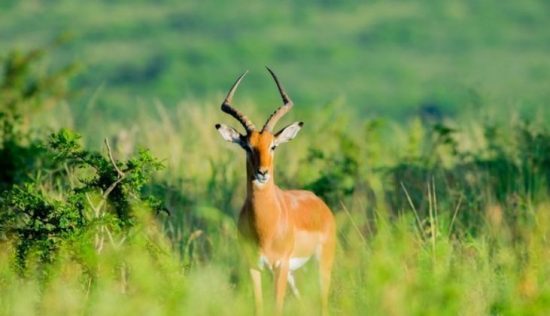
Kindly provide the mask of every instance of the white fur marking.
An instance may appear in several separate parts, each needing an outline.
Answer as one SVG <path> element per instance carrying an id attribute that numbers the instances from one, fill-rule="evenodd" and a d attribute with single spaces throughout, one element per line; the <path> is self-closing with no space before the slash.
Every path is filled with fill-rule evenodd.
<path id="1" fill-rule="evenodd" d="M 293 271 L 303 266 L 310 258 L 311 257 L 296 257 L 294 258 L 290 258 L 289 263 L 289 268 L 292 272 Z"/>
<path id="2" fill-rule="evenodd" d="M 263 269 L 266 265 L 271 271 L 271 267 L 268 260 L 265 256 L 261 255 L 259 258 L 258 262 L 258 266 L 260 270 L 264 270 Z"/>
<path id="3" fill-rule="evenodd" d="M 267 175 L 264 182 L 258 181 L 260 180 L 255 179 L 252 181 L 255 187 L 260 188 L 262 188 L 269 180 L 269 175 Z"/>

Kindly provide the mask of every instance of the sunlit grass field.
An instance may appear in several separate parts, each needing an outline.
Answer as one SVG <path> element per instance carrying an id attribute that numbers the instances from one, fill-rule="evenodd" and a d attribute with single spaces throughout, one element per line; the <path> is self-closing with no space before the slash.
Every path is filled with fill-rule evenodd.
<path id="1" fill-rule="evenodd" d="M 491 111 L 433 122 L 413 119 L 404 123 L 380 119 L 357 123 L 341 105 L 333 104 L 318 112 L 297 111 L 284 121 L 305 120 L 304 131 L 294 141 L 281 148 L 276 160 L 277 182 L 284 187 L 313 189 L 324 197 L 335 213 L 338 225 L 338 244 L 329 309 L 334 314 L 413 315 L 545 315 L 550 309 L 549 267 L 550 199 L 548 192 L 548 172 L 549 136 L 543 121 L 526 122 L 511 113 L 506 121 L 493 120 Z M 111 138 L 118 158 L 144 145 L 164 161 L 165 168 L 146 189 L 160 195 L 171 215 L 135 208 L 136 226 L 107 240 L 101 252 L 80 253 L 79 242 L 69 243 L 51 266 L 32 265 L 22 277 L 15 268 L 9 241 L 3 243 L 0 264 L 0 307 L 3 314 L 31 315 L 88 314 L 116 315 L 142 313 L 146 314 L 225 315 L 249 314 L 253 313 L 253 299 L 246 269 L 241 262 L 236 237 L 235 220 L 244 197 L 244 153 L 220 139 L 213 126 L 217 122 L 235 123 L 220 112 L 214 100 L 207 104 L 182 102 L 171 116 L 161 103 L 153 105 L 158 113 L 153 117 L 144 115 L 132 125 L 117 129 L 120 134 Z M 318 285 L 315 264 L 310 263 L 296 275 L 303 297 L 300 301 L 288 294 L 285 312 L 289 314 L 319 315 Z M 70 110 L 62 107 L 52 112 L 42 112 L 42 120 L 52 126 L 72 126 Z M 258 121 L 264 114 L 256 110 L 254 104 L 244 102 L 240 107 Z M 264 283 L 268 305 L 272 303 L 272 281 L 267 271 Z M 92 141 L 95 136 L 92 130 L 85 133 L 84 142 Z M 67 111 L 66 120 L 52 114 Z"/>

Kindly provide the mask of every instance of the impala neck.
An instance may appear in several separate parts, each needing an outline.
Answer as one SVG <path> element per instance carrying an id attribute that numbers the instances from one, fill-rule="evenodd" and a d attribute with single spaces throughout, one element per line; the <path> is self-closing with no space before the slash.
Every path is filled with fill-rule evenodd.
<path id="1" fill-rule="evenodd" d="M 273 194 L 273 197 L 275 194 L 274 171 L 272 165 L 269 171 L 270 177 L 268 181 L 264 184 L 260 184 L 255 180 L 254 171 L 249 162 L 247 161 L 246 167 L 247 169 L 247 195 L 248 199 L 253 200 L 259 195 L 263 197 Z"/>
<path id="2" fill-rule="evenodd" d="M 258 235 L 258 242 L 261 246 L 272 237 L 277 232 L 283 213 L 278 195 L 278 190 L 273 180 L 272 167 L 269 171 L 271 175 L 269 180 L 264 184 L 260 185 L 255 181 L 253 167 L 252 169 L 247 162 L 247 194 L 246 203 L 248 203 L 249 209 L 252 213 L 250 219 L 255 223 L 253 224 Z"/>

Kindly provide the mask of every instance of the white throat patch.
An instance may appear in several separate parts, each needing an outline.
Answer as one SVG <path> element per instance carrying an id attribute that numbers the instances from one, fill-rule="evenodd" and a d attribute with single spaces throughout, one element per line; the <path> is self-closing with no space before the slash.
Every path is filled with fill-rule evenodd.
<path id="1" fill-rule="evenodd" d="M 252 181 L 255 187 L 259 188 L 263 188 L 269 181 L 269 178 L 266 178 L 268 179 L 264 182 L 258 181 L 260 180 L 255 179 Z"/>

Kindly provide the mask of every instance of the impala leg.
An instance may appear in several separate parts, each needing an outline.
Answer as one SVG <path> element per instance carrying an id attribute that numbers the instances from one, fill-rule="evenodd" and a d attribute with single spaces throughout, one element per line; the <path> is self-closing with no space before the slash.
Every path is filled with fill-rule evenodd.
<path id="1" fill-rule="evenodd" d="M 255 300 L 255 311 L 257 316 L 263 315 L 263 303 L 262 292 L 261 275 L 261 271 L 257 269 L 251 267 L 249 271 L 250 273 L 253 285 L 254 296 Z"/>
<path id="2" fill-rule="evenodd" d="M 296 286 L 294 275 L 292 272 L 289 272 L 288 277 L 288 282 L 293 293 L 296 298 L 299 299 L 301 298 L 300 295 L 298 288 Z"/>
<path id="3" fill-rule="evenodd" d="M 319 261 L 320 285 L 321 295 L 321 299 L 322 315 L 328 315 L 328 302 L 329 294 L 331 279 L 331 272 L 333 264 L 335 246 L 334 241 L 328 241 L 322 246 Z"/>
<path id="4" fill-rule="evenodd" d="M 276 314 L 281 315 L 283 311 L 284 302 L 284 298 L 286 290 L 287 281 L 289 270 L 288 260 L 282 260 L 281 265 L 276 269 L 275 274 L 276 308 Z"/>

